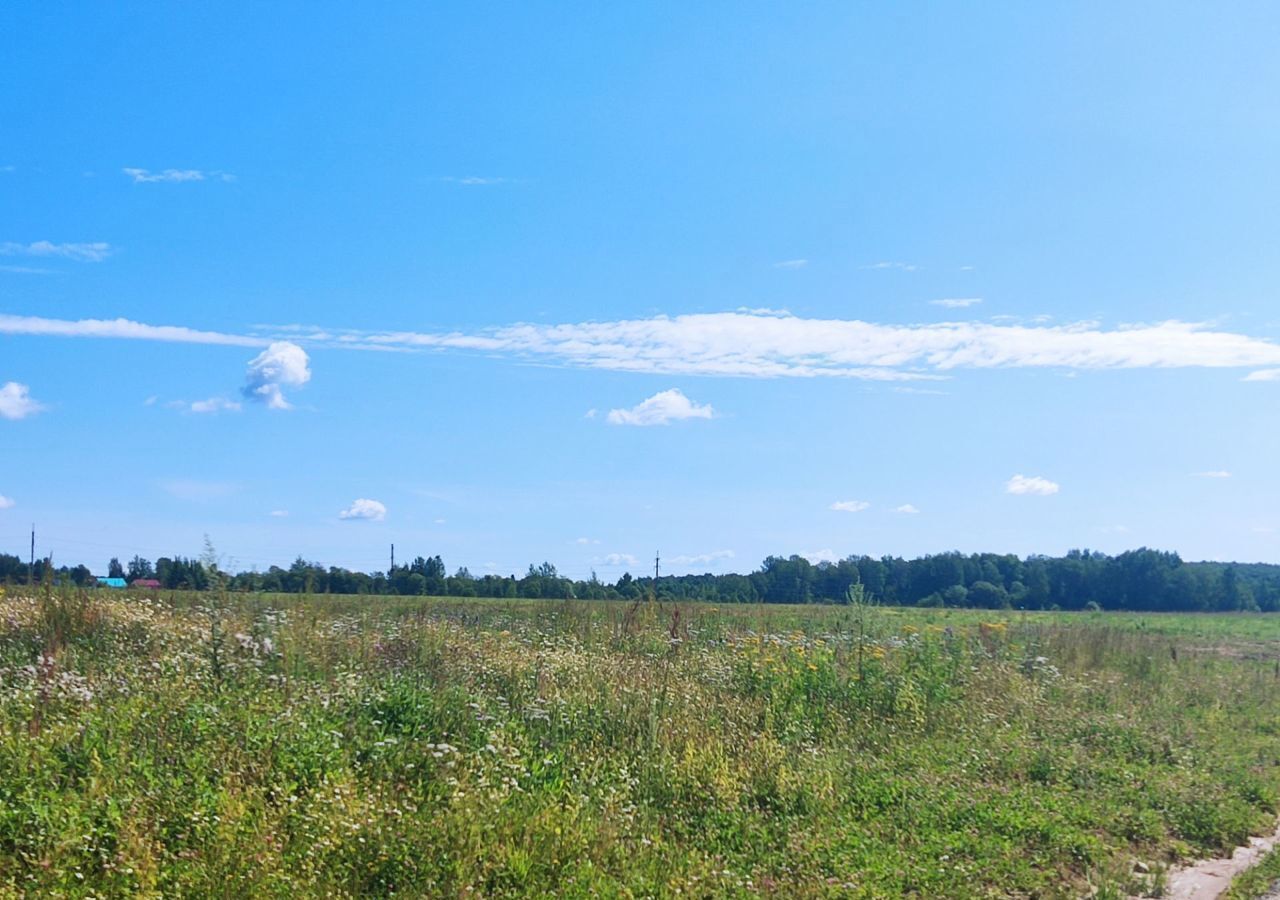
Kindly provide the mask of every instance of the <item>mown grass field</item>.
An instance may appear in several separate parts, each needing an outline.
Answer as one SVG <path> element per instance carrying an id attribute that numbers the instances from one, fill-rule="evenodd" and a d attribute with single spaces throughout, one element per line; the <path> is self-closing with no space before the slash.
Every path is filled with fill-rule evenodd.
<path id="1" fill-rule="evenodd" d="M 1112 896 L 1157 888 L 1162 864 L 1228 847 L 1272 826 L 1280 789 L 1280 617 L 1021 613 L 833 607 L 715 607 L 538 601 L 459 601 L 383 598 L 74 595 L 12 589 L 0 602 L 0 896 L 684 896 L 867 897 Z"/>

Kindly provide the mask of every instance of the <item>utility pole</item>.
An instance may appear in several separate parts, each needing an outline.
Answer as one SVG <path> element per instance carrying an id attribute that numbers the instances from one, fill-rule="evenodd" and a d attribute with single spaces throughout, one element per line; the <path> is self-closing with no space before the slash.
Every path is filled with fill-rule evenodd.
<path id="1" fill-rule="evenodd" d="M 657 600 L 657 591 L 660 568 L 660 553 L 655 550 L 655 563 L 653 588 L 651 594 L 651 600 Z"/>
<path id="2" fill-rule="evenodd" d="M 389 576 L 394 574 L 395 566 L 395 554 L 394 543 L 391 544 L 390 559 L 390 567 Z"/>
<path id="3" fill-rule="evenodd" d="M 31 543 L 29 569 L 29 587 L 34 585 L 34 570 L 35 548 L 35 526 L 33 522 L 31 533 Z"/>

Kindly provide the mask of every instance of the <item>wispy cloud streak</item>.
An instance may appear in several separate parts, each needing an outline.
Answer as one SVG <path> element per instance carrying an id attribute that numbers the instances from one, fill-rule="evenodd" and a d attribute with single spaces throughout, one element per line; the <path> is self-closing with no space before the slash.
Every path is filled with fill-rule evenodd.
<path id="1" fill-rule="evenodd" d="M 177 169 L 171 168 L 153 172 L 145 168 L 127 167 L 122 169 L 123 174 L 131 178 L 135 184 L 150 183 L 171 183 L 194 182 L 212 180 L 231 182 L 236 180 L 236 176 L 229 173 L 218 170 L 207 172 L 195 169 Z"/>
<path id="2" fill-rule="evenodd" d="M 54 258 L 62 258 L 80 262 L 102 262 L 112 253 L 112 247 L 107 242 L 67 243 L 55 243 L 45 240 L 25 244 L 18 242 L 0 242 L 0 255 Z"/>
<path id="3" fill-rule="evenodd" d="M 0 334 L 58 337 L 106 338 L 253 347 L 269 345 L 270 340 L 258 337 L 192 329 L 184 326 L 152 325 L 121 318 L 107 320 L 95 319 L 70 320 L 0 314 Z"/>
<path id="4" fill-rule="evenodd" d="M 212 332 L 177 326 L 157 326 L 126 320 L 68 320 L 0 315 L 0 333 L 158 340 L 263 347 L 280 338 L 312 346 L 356 349 L 466 351 L 569 366 L 651 374 L 733 377 L 833 377 L 895 382 L 944 379 L 959 369 L 1025 368 L 1104 369 L 1192 367 L 1273 369 L 1280 366 L 1280 344 L 1264 338 L 1217 330 L 1205 324 L 1174 321 L 1106 328 L 1094 322 L 1051 326 L 1041 323 L 950 322 L 926 324 L 879 324 L 857 320 L 804 318 L 790 315 L 737 311 L 610 321 L 555 324 L 521 323 L 472 331 L 409 332 L 343 329 L 293 330 L 287 326 L 263 327 L 267 335 Z"/>

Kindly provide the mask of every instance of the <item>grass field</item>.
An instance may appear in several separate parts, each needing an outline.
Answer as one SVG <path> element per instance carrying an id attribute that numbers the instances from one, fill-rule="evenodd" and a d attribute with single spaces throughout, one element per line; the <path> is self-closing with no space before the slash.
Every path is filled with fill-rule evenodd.
<path id="1" fill-rule="evenodd" d="M 1088 615 L 833 607 L 713 607 L 313 596 L 148 598 L 11 591 L 0 603 L 0 895 L 403 896 L 1072 896 L 1157 891 L 1163 864 L 1227 847 L 1272 826 L 1280 789 L 1280 616 Z"/>

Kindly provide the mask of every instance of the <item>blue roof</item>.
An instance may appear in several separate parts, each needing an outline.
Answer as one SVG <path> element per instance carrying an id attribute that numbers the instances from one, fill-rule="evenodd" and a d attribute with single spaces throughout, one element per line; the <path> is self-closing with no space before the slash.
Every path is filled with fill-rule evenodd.
<path id="1" fill-rule="evenodd" d="M 125 588 L 127 585 L 125 578 L 103 577 L 97 577 L 97 583 L 101 586 L 105 586 L 115 588 Z"/>

